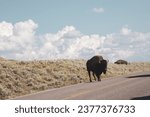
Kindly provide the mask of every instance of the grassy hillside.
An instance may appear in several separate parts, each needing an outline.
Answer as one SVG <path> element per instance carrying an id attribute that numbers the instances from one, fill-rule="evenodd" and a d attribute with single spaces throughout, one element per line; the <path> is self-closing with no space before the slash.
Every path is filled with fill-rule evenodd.
<path id="1" fill-rule="evenodd" d="M 87 73 L 85 63 L 86 65 L 86 60 L 56 60 L 35 61 L 22 61 L 8 60 L 1 58 L 0 59 L 0 99 L 9 99 L 14 97 L 32 93 L 44 90 L 58 87 L 57 88 L 68 85 L 85 82 L 89 82 L 88 74 Z M 110 77 L 122 75 L 131 73 L 136 72 L 146 71 L 150 71 L 150 62 L 146 63 L 131 63 L 128 65 L 118 65 L 111 63 L 108 64 L 108 70 L 107 75 L 102 75 L 101 78 L 110 78 Z"/>

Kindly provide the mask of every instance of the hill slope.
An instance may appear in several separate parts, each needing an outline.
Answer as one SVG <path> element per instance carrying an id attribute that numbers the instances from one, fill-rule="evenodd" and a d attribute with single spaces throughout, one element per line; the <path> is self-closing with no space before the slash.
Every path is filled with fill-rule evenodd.
<path id="1" fill-rule="evenodd" d="M 8 60 L 1 58 L 0 59 L 0 99 L 7 99 L 12 98 L 18 96 L 27 94 L 53 88 L 60 87 L 73 84 L 84 82 L 89 82 L 88 74 L 87 73 L 85 63 L 86 65 L 86 60 L 53 60 L 33 61 L 22 61 Z M 148 71 L 150 71 L 150 62 L 144 63 L 140 62 L 142 63 L 131 63 L 128 65 L 118 65 L 110 63 L 108 65 L 108 70 L 107 75 L 102 75 L 101 78 L 109 78 L 115 76 L 123 75 L 135 72 Z"/>

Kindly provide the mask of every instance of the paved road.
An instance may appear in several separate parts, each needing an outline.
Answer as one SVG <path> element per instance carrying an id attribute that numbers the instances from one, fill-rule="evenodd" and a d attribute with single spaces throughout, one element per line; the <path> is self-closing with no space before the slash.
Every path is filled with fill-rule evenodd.
<path id="1" fill-rule="evenodd" d="M 115 78 L 102 79 L 102 81 L 101 82 L 83 83 L 65 87 L 53 89 L 30 95 L 28 95 L 16 98 L 18 101 L 18 99 L 21 100 L 47 100 L 51 99 L 58 100 L 70 100 L 68 99 L 75 100 L 79 99 L 82 100 L 104 100 L 102 99 L 109 100 L 119 100 L 138 99 L 150 99 L 150 72 L 142 72 L 144 73 L 134 74 L 130 75 L 130 76 Z"/>

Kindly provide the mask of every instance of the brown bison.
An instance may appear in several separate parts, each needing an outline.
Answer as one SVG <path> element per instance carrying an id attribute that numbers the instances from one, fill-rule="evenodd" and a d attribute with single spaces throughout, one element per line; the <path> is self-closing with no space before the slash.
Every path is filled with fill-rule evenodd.
<path id="1" fill-rule="evenodd" d="M 113 63 L 118 64 L 126 64 L 127 66 L 128 62 L 124 60 L 119 59 L 121 60 L 117 60 L 117 61 Z"/>
<path id="2" fill-rule="evenodd" d="M 107 68 L 107 61 L 102 58 L 104 57 L 100 56 L 95 56 L 93 57 L 87 61 L 86 65 L 90 80 L 91 83 L 92 81 L 90 72 L 94 73 L 93 74 L 94 79 L 95 78 L 95 82 L 96 80 L 96 78 L 97 77 L 98 81 L 101 81 L 100 76 L 102 73 L 106 74 Z M 95 74 L 96 76 L 96 77 L 95 77 Z"/>

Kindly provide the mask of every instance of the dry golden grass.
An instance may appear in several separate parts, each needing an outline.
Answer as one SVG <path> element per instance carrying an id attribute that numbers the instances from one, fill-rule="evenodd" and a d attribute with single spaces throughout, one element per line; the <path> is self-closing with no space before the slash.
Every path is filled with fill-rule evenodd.
<path id="1" fill-rule="evenodd" d="M 64 86 L 85 82 L 89 82 L 88 73 L 87 75 L 86 66 L 86 61 L 84 60 L 57 60 L 29 61 L 22 61 L 8 60 L 1 58 L 0 59 L 0 99 L 8 99 L 19 96 L 36 92 L 57 87 L 58 88 Z M 102 75 L 101 78 L 109 78 L 114 76 L 118 76 L 128 74 L 135 72 L 150 71 L 150 62 L 146 62 L 148 63 L 131 63 L 128 65 L 118 65 L 111 63 L 108 64 L 108 70 L 106 75 Z"/>

